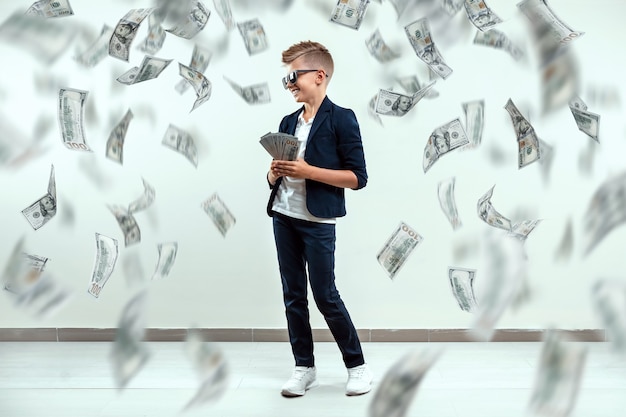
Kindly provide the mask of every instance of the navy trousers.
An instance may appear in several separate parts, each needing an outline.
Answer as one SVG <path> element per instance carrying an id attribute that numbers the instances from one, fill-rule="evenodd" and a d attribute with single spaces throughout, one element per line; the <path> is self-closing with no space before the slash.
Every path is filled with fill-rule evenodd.
<path id="1" fill-rule="evenodd" d="M 308 268 L 308 277 L 315 303 L 322 314 L 341 352 L 346 367 L 350 368 L 364 364 L 364 359 L 358 335 L 347 310 L 335 286 L 334 264 L 335 240 L 335 225 L 312 222 L 296 219 L 274 212 L 273 217 L 273 225 L 283 292 L 290 341 L 296 366 L 314 366 L 313 343 L 312 333 L 310 325 L 307 294 L 307 266 Z"/>

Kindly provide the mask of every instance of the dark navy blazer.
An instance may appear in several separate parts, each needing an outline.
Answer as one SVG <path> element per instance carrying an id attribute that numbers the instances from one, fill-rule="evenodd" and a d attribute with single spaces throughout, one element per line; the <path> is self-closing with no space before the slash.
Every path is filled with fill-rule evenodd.
<path id="1" fill-rule="evenodd" d="M 325 97 L 314 119 L 307 141 L 304 158 L 307 163 L 314 166 L 331 169 L 345 169 L 353 171 L 357 178 L 358 184 L 355 190 L 365 187 L 367 180 L 366 167 L 359 126 L 353 111 L 336 105 Z M 312 180 L 306 179 L 306 206 L 310 213 L 316 217 L 325 218 L 340 217 L 346 215 L 344 189 Z M 299 114 L 303 111 L 303 106 L 295 112 L 284 117 L 280 124 L 279 131 L 294 135 Z M 272 205 L 283 177 L 279 177 L 272 188 L 267 208 L 268 215 L 272 216 Z"/>

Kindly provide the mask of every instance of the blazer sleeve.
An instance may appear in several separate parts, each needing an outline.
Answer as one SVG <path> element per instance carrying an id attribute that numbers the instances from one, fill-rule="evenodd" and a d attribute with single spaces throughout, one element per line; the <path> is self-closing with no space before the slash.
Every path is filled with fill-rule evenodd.
<path id="1" fill-rule="evenodd" d="M 364 151 L 360 133 L 360 129 L 354 112 L 350 109 L 346 109 L 342 108 L 340 112 L 341 116 L 336 119 L 335 129 L 338 140 L 338 152 L 342 161 L 343 168 L 353 171 L 357 178 L 358 184 L 354 190 L 360 189 L 366 186 L 368 177 L 367 175 Z"/>

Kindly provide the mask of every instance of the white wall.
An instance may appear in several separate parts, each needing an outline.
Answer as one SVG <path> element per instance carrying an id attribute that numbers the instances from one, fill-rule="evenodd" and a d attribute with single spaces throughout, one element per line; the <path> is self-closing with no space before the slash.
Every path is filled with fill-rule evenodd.
<path id="1" fill-rule="evenodd" d="M 493 203 L 498 211 L 515 219 L 521 209 L 543 221 L 525 243 L 530 261 L 531 301 L 517 311 L 507 312 L 498 325 L 504 328 L 535 328 L 550 325 L 566 328 L 597 328 L 588 293 L 593 282 L 600 277 L 622 277 L 626 262 L 623 255 L 626 233 L 622 227 L 612 232 L 588 257 L 582 257 L 583 216 L 594 190 L 610 175 L 621 172 L 626 141 L 622 107 L 590 102 L 586 97 L 592 89 L 617 90 L 624 100 L 626 84 L 623 80 L 626 2 L 550 0 L 555 13 L 573 28 L 587 33 L 572 45 L 581 73 L 581 98 L 602 117 L 592 174 L 578 172 L 578 158 L 592 140 L 578 130 L 567 107 L 542 117 L 539 73 L 524 17 L 509 0 L 491 0 L 487 3 L 505 22 L 498 27 L 526 49 L 528 60 L 518 64 L 505 52 L 471 44 L 475 33 L 462 10 L 448 25 L 433 26 L 433 37 L 453 74 L 435 85 L 440 98 L 421 101 L 407 118 L 383 118 L 383 127 L 369 117 L 366 105 L 379 88 L 389 88 L 394 76 L 417 74 L 422 82 L 427 80 L 427 67 L 415 56 L 402 27 L 423 15 L 420 10 L 397 21 L 392 4 L 371 2 L 361 28 L 357 31 L 327 21 L 336 2 L 295 0 L 289 11 L 280 12 L 279 1 L 251 2 L 231 0 L 236 21 L 259 17 L 269 38 L 270 50 L 249 57 L 237 29 L 228 34 L 215 12 L 198 38 L 188 41 L 169 35 L 157 56 L 174 60 L 158 79 L 132 86 L 119 85 L 114 78 L 141 62 L 144 53 L 135 48 L 147 33 L 147 20 L 135 40 L 128 64 L 108 57 L 91 71 L 73 62 L 74 46 L 53 65 L 43 65 L 19 48 L 1 42 L 0 111 L 29 136 L 37 119 L 47 117 L 53 125 L 42 140 L 48 152 L 15 170 L 1 169 L 0 240 L 0 269 L 5 265 L 14 243 L 24 235 L 28 252 L 51 258 L 47 270 L 76 293 L 69 304 L 52 317 L 40 321 L 15 308 L 6 293 L 0 299 L 0 327 L 115 327 L 122 307 L 132 294 L 119 264 L 97 300 L 86 293 L 95 258 L 95 231 L 120 240 L 121 258 L 139 254 L 147 277 L 151 277 L 157 257 L 157 242 L 178 241 L 179 249 L 175 266 L 167 279 L 150 283 L 149 327 L 286 327 L 270 219 L 264 214 L 268 192 L 264 176 L 271 160 L 257 141 L 263 133 L 277 130 L 280 118 L 298 107 L 281 87 L 280 52 L 295 42 L 310 39 L 326 44 L 335 58 L 336 70 L 327 95 L 336 103 L 354 109 L 360 123 L 370 179 L 365 190 L 347 192 L 348 215 L 337 224 L 337 285 L 358 328 L 462 328 L 470 326 L 471 316 L 458 308 L 448 285 L 447 268 L 451 265 L 478 269 L 476 286 L 481 286 L 480 250 L 460 260 L 453 256 L 455 247 L 468 242 L 477 248 L 488 226 L 476 216 L 476 200 L 495 183 Z M 424 145 L 433 128 L 463 115 L 462 102 L 483 98 L 486 104 L 484 139 L 479 149 L 448 153 L 424 175 L 421 164 Z M 87 101 L 97 116 L 85 127 L 93 154 L 69 151 L 62 145 L 56 119 L 57 94 L 59 86 L 89 90 Z M 510 96 L 530 118 L 539 136 L 556 149 L 549 183 L 543 182 L 538 163 L 518 170 L 516 160 L 517 145 L 505 104 Z M 190 114 L 194 92 L 179 96 L 172 87 L 179 81 L 177 62 L 188 65 L 194 40 L 214 48 L 214 57 L 205 73 L 214 85 L 211 99 Z M 401 220 L 415 228 L 425 239 L 392 282 L 376 260 L 376 254 Z M 124 249 L 122 233 L 106 204 L 127 204 L 142 193 L 142 176 L 157 189 L 154 207 L 136 215 L 142 234 L 141 244 Z M 129 8 L 148 7 L 151 2 L 70 0 L 76 15 L 65 19 L 90 25 L 94 39 L 104 23 L 113 27 Z M 51 163 L 55 165 L 59 205 L 58 215 L 40 230 L 34 231 L 19 212 L 45 193 Z M 199 149 L 199 168 L 159 144 L 169 122 L 192 132 Z M 224 239 L 200 207 L 201 201 L 216 191 L 238 219 L 235 226 Z M 135 115 L 127 134 L 123 167 L 104 157 L 108 134 L 130 106 Z M 437 182 L 456 175 L 456 199 L 463 227 L 455 233 L 438 206 Z M 224 74 L 243 85 L 269 81 L 272 103 L 250 107 L 223 81 Z M 364 41 L 377 27 L 403 57 L 384 66 L 369 55 Z M 574 223 L 574 254 L 568 262 L 553 261 L 568 217 Z M 22 1 L 3 1 L 0 5 L 0 21 L 26 4 Z M 80 166 L 96 166 L 107 182 L 98 186 Z M 48 91 L 40 91 L 33 82 L 36 73 L 53 77 Z M 489 154 L 494 147 L 506 154 L 505 164 L 492 164 Z M 325 328 L 324 320 L 313 307 L 312 326 Z M 71 208 L 76 216 L 70 227 L 61 219 Z"/>

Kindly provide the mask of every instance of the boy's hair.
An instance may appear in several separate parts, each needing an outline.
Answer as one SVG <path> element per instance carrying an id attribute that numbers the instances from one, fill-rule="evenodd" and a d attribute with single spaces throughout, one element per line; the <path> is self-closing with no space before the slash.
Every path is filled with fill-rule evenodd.
<path id="1" fill-rule="evenodd" d="M 282 62 L 287 65 L 291 64 L 292 62 L 301 57 L 303 57 L 307 65 L 311 67 L 306 69 L 316 69 L 320 67 L 325 71 L 329 81 L 334 71 L 334 63 L 331 55 L 327 48 L 318 42 L 308 41 L 303 41 L 293 45 L 286 50 L 282 52 Z"/>

